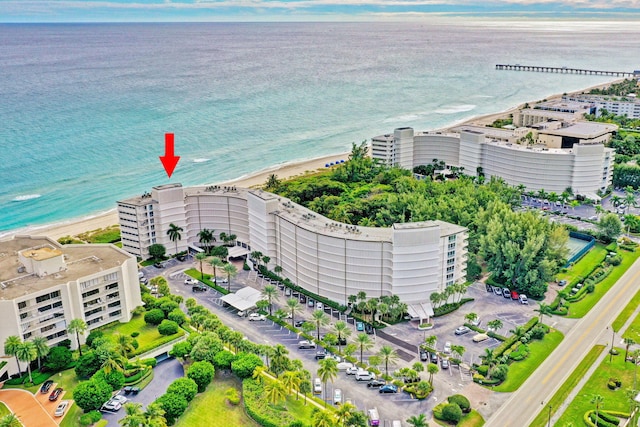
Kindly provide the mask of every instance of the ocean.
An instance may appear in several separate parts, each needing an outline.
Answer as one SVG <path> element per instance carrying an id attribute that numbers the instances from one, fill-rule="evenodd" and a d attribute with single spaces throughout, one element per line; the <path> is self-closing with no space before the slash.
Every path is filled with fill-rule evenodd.
<path id="1" fill-rule="evenodd" d="M 152 186 L 175 182 L 191 185 L 221 182 L 281 164 L 347 151 L 352 144 L 403 126 L 411 126 L 419 130 L 438 129 L 474 116 L 505 110 L 518 104 L 611 81 L 608 77 L 502 71 L 494 70 L 497 62 L 626 71 L 640 69 L 640 27 L 637 22 L 598 21 L 498 20 L 468 18 L 438 19 L 416 22 L 327 23 L 189 23 L 161 24 L 0 24 L 0 237 L 8 231 L 89 216 L 115 208 L 115 201 L 149 191 Z M 165 132 L 174 132 L 176 154 L 182 157 L 170 180 L 157 159 L 164 151 Z"/>

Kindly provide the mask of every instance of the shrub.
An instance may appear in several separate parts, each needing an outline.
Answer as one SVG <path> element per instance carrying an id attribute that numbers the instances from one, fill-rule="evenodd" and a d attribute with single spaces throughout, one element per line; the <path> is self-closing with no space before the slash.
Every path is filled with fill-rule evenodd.
<path id="1" fill-rule="evenodd" d="M 213 365 L 206 361 L 200 361 L 192 364 L 189 368 L 187 372 L 187 377 L 195 381 L 198 387 L 198 392 L 204 392 L 209 384 L 213 378 L 215 373 L 215 369 Z"/>
<path id="2" fill-rule="evenodd" d="M 250 269 L 249 265 L 245 262 L 243 265 L 243 270 L 245 271 L 249 271 Z"/>
<path id="3" fill-rule="evenodd" d="M 617 255 L 617 256 L 612 257 L 609 259 L 609 263 L 613 266 L 617 266 L 621 264 L 622 260 L 621 256 Z"/>
<path id="4" fill-rule="evenodd" d="M 72 360 L 73 360 L 71 351 L 68 348 L 60 346 L 52 347 L 49 353 L 46 357 L 44 361 L 44 365 L 46 369 L 50 371 L 57 372 L 65 369 Z"/>
<path id="5" fill-rule="evenodd" d="M 144 317 L 144 321 L 148 324 L 156 325 L 160 325 L 161 323 L 165 318 L 164 312 L 161 309 L 155 308 L 145 313 Z"/>
<path id="6" fill-rule="evenodd" d="M 237 358 L 237 356 L 227 350 L 224 350 L 219 352 L 215 355 L 213 360 L 215 368 L 220 369 L 231 369 L 231 365 Z"/>
<path id="7" fill-rule="evenodd" d="M 84 411 L 86 412 L 94 410 L 99 410 L 103 404 L 107 402 L 111 396 L 112 390 L 110 386 L 106 382 L 93 380 L 82 382 L 73 390 L 73 398 L 78 406 Z"/>
<path id="8" fill-rule="evenodd" d="M 155 367 L 157 364 L 157 359 L 155 358 L 146 358 L 148 359 L 144 359 L 140 360 L 140 363 L 145 366 Z"/>
<path id="9" fill-rule="evenodd" d="M 92 380 L 99 381 L 103 381 L 111 386 L 112 390 L 116 390 L 121 388 L 124 384 L 125 380 L 125 376 L 121 371 L 113 370 L 107 375 L 104 370 L 100 368 L 91 378 Z"/>
<path id="10" fill-rule="evenodd" d="M 182 396 L 189 402 L 194 398 L 198 391 L 198 387 L 194 380 L 188 378 L 179 378 L 172 382 L 167 389 L 166 393 L 174 393 Z"/>
<path id="11" fill-rule="evenodd" d="M 173 335 L 177 333 L 179 329 L 179 325 L 174 321 L 165 319 L 158 326 L 158 332 L 162 335 L 168 336 Z"/>
<path id="12" fill-rule="evenodd" d="M 101 363 L 97 355 L 93 352 L 89 352 L 84 354 L 78 360 L 75 369 L 76 374 L 79 378 L 84 379 L 89 378 L 99 370 L 101 366 Z"/>
<path id="13" fill-rule="evenodd" d="M 80 422 L 79 420 L 80 425 L 85 426 L 89 426 L 98 422 L 102 417 L 102 416 L 101 412 L 94 410 L 80 416 Z"/>
<path id="14" fill-rule="evenodd" d="M 288 426 L 295 420 L 289 412 L 279 410 L 272 407 L 264 396 L 264 388 L 262 384 L 251 378 L 247 378 L 243 380 L 243 390 L 244 402 L 247 414 L 263 427 L 277 427 Z"/>
<path id="15" fill-rule="evenodd" d="M 458 423 L 462 417 L 462 411 L 458 404 L 450 403 L 443 406 L 442 411 L 442 419 L 454 423 Z"/>
<path id="16" fill-rule="evenodd" d="M 536 325 L 531 331 L 531 337 L 534 339 L 539 339 L 537 340 L 543 339 L 546 332 L 545 328 L 541 325 Z"/>
<path id="17" fill-rule="evenodd" d="M 175 322 L 180 325 L 181 325 L 186 322 L 187 318 L 184 312 L 182 311 L 178 308 L 176 308 L 169 313 L 167 317 L 170 320 Z"/>
<path id="18" fill-rule="evenodd" d="M 481 365 L 476 368 L 476 371 L 483 376 L 486 376 L 488 372 L 488 366 L 486 365 Z"/>
<path id="19" fill-rule="evenodd" d="M 225 396 L 229 403 L 233 405 L 238 405 L 240 402 L 240 395 L 236 389 L 232 387 L 229 387 L 225 392 Z"/>
<path id="20" fill-rule="evenodd" d="M 236 360 L 231 363 L 231 368 L 234 374 L 235 374 L 240 378 L 247 378 L 252 376 L 254 371 L 257 366 L 262 366 L 263 362 L 261 358 L 255 354 L 248 353 L 250 354 L 239 354 Z"/>
<path id="21" fill-rule="evenodd" d="M 467 413 L 471 412 L 471 405 L 469 400 L 465 396 L 458 394 L 447 397 L 448 398 L 448 402 L 451 403 L 456 404 L 461 408 L 462 412 Z"/>
<path id="22" fill-rule="evenodd" d="M 141 334 L 137 331 L 132 332 L 130 335 L 132 338 L 135 338 Z"/>
<path id="23" fill-rule="evenodd" d="M 506 379 L 509 367 L 509 366 L 505 364 L 501 364 L 494 368 L 492 372 L 492 379 L 494 379 L 498 381 L 503 381 Z"/>
<path id="24" fill-rule="evenodd" d="M 86 345 L 93 348 L 92 344 L 96 338 L 102 337 L 105 334 L 100 330 L 92 330 L 88 335 L 86 339 Z"/>
<path id="25" fill-rule="evenodd" d="M 169 352 L 169 356 L 177 358 L 184 358 L 188 356 L 192 350 L 192 346 L 191 342 L 187 341 L 184 341 L 174 344 L 173 348 Z"/>
<path id="26" fill-rule="evenodd" d="M 184 412 L 188 406 L 188 401 L 182 396 L 177 394 L 171 393 L 166 393 L 158 398 L 155 402 L 162 408 L 165 412 L 164 416 L 167 422 L 167 425 L 173 425 L 176 419 L 180 417 Z"/>

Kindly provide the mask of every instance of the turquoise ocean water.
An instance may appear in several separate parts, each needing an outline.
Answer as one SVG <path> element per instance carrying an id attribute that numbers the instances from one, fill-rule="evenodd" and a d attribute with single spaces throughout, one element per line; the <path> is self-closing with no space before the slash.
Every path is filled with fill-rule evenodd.
<path id="1" fill-rule="evenodd" d="M 284 163 L 347 151 L 351 145 L 403 125 L 422 130 L 440 128 L 477 115 L 504 110 L 521 103 L 610 81 L 607 77 L 496 71 L 495 63 L 513 63 L 629 71 L 640 68 L 640 26 L 633 22 L 513 20 L 492 21 L 464 18 L 407 23 L 287 23 L 0 25 L 0 236 L 10 230 L 83 217 L 114 209 L 116 200 L 149 191 L 152 186 L 176 181 L 188 185 L 221 182 Z M 164 150 L 164 132 L 175 132 L 176 154 L 183 157 L 169 181 L 158 159 Z"/>

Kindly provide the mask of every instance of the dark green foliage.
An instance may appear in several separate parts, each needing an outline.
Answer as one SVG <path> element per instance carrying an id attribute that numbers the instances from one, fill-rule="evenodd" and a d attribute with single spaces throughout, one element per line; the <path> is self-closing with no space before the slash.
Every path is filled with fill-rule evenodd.
<path id="1" fill-rule="evenodd" d="M 188 378 L 179 378 L 172 382 L 167 389 L 166 393 L 174 393 L 182 396 L 189 402 L 194 398 L 198 391 L 198 387 L 194 380 Z"/>
<path id="2" fill-rule="evenodd" d="M 263 361 L 258 355 L 250 353 L 248 354 L 244 354 L 240 353 L 234 362 L 232 362 L 231 366 L 233 373 L 237 375 L 240 379 L 251 377 L 255 368 L 263 365 Z"/>
<path id="3" fill-rule="evenodd" d="M 493 369 L 492 374 L 492 379 L 500 381 L 504 381 L 506 379 L 508 372 L 509 366 L 505 364 L 500 364 Z"/>
<path id="4" fill-rule="evenodd" d="M 185 358 L 185 356 L 188 356 L 192 349 L 192 344 L 188 341 L 183 341 L 175 344 L 169 354 L 171 356 L 177 358 Z"/>
<path id="5" fill-rule="evenodd" d="M 132 332 L 130 335 L 132 338 L 135 338 L 141 334 L 137 331 Z"/>
<path id="6" fill-rule="evenodd" d="M 545 328 L 541 325 L 536 325 L 531 331 L 531 337 L 538 340 L 543 339 L 546 332 Z"/>
<path id="7" fill-rule="evenodd" d="M 58 346 L 51 348 L 49 353 L 44 360 L 44 367 L 50 371 L 57 372 L 65 369 L 73 359 L 71 351 L 65 347 Z"/>
<path id="8" fill-rule="evenodd" d="M 231 352 L 226 350 L 224 350 L 217 353 L 214 358 L 214 366 L 218 369 L 231 369 L 231 365 L 237 358 L 237 356 Z"/>
<path id="9" fill-rule="evenodd" d="M 457 404 L 461 409 L 464 413 L 469 413 L 471 410 L 471 405 L 469 400 L 465 396 L 458 394 L 447 397 L 448 398 L 448 402 L 453 404 Z"/>
<path id="10" fill-rule="evenodd" d="M 89 334 L 86 339 L 86 345 L 90 347 L 94 348 L 92 344 L 96 338 L 102 337 L 105 334 L 100 330 L 94 330 L 89 333 Z"/>
<path id="11" fill-rule="evenodd" d="M 247 378 L 243 380 L 243 395 L 245 407 L 248 415 L 263 427 L 277 427 L 288 426 L 295 421 L 292 415 L 287 412 L 276 409 L 271 405 L 265 397 L 264 388 L 262 384 L 251 378 Z"/>
<path id="12" fill-rule="evenodd" d="M 94 410 L 99 410 L 104 403 L 111 397 L 112 389 L 106 382 L 93 380 L 82 382 L 73 390 L 73 398 L 78 406 L 86 412 Z"/>
<path id="13" fill-rule="evenodd" d="M 166 319 L 162 321 L 158 327 L 158 332 L 162 335 L 169 336 L 177 333 L 179 329 L 179 325 L 176 322 L 169 320 Z"/>
<path id="14" fill-rule="evenodd" d="M 174 310 L 179 309 L 179 304 L 174 301 L 169 299 L 165 300 L 164 296 L 162 299 L 163 301 L 161 304 L 159 308 L 163 311 L 165 317 L 168 317 L 169 313 L 170 313 Z"/>
<path id="15" fill-rule="evenodd" d="M 599 411 L 598 416 L 601 419 L 607 422 L 615 425 L 619 425 L 620 421 L 620 419 L 613 415 L 608 414 L 606 411 Z"/>
<path id="16" fill-rule="evenodd" d="M 164 416 L 167 422 L 167 425 L 173 425 L 176 419 L 180 417 L 188 407 L 188 401 L 182 396 L 172 393 L 166 393 L 158 398 L 155 402 L 159 404 L 160 406 L 165 412 Z"/>
<path id="17" fill-rule="evenodd" d="M 158 325 L 165 319 L 165 315 L 163 311 L 159 308 L 155 308 L 145 313 L 144 318 L 145 322 L 149 324 Z"/>
<path id="18" fill-rule="evenodd" d="M 228 248 L 225 246 L 216 246 L 211 249 L 210 253 L 212 256 L 216 256 L 222 259 L 226 259 L 228 255 Z"/>
<path id="19" fill-rule="evenodd" d="M 82 415 L 80 418 L 80 425 L 85 426 L 89 426 L 98 422 L 102 417 L 102 413 L 96 410 L 94 410 Z"/>
<path id="20" fill-rule="evenodd" d="M 198 392 L 204 392 L 209 384 L 212 380 L 215 374 L 215 370 L 214 366 L 210 363 L 206 361 L 200 361 L 198 362 L 194 362 L 189 368 L 187 372 L 187 377 L 193 380 L 197 384 L 198 388 Z"/>
<path id="21" fill-rule="evenodd" d="M 442 408 L 442 416 L 443 420 L 455 423 L 459 422 L 462 417 L 462 411 L 460 407 L 456 404 L 451 403 L 446 405 Z"/>
<path id="22" fill-rule="evenodd" d="M 107 382 L 113 390 L 116 390 L 122 388 L 125 382 L 125 375 L 121 372 L 116 370 L 112 370 L 109 374 L 105 374 L 104 370 L 100 369 L 91 377 L 91 380 Z"/>
<path id="23" fill-rule="evenodd" d="M 170 320 L 175 322 L 179 325 L 182 325 L 187 320 L 186 316 L 183 311 L 182 311 L 178 308 L 176 308 L 169 313 L 167 317 Z"/>
<path id="24" fill-rule="evenodd" d="M 162 260 L 164 257 L 166 252 L 166 248 L 161 244 L 152 244 L 149 248 L 149 253 L 154 259 L 158 260 Z"/>
<path id="25" fill-rule="evenodd" d="M 101 363 L 97 355 L 93 352 L 88 352 L 83 354 L 78 360 L 75 369 L 76 374 L 79 378 L 84 379 L 89 378 L 99 370 L 101 366 Z"/>
<path id="26" fill-rule="evenodd" d="M 140 361 L 140 363 L 146 366 L 152 367 L 152 368 L 156 366 L 157 364 L 157 359 L 153 358 L 147 358 L 149 359 L 144 359 Z"/>

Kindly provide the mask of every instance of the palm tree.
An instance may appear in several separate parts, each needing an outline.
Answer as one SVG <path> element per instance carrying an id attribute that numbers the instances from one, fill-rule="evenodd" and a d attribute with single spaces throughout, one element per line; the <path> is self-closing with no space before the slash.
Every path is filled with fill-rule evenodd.
<path id="1" fill-rule="evenodd" d="M 199 232 L 198 236 L 200 243 L 202 243 L 205 248 L 205 252 L 209 253 L 210 247 L 210 243 L 216 241 L 216 238 L 214 236 L 214 230 L 210 230 L 206 228 L 205 228 Z"/>
<path id="2" fill-rule="evenodd" d="M 337 421 L 341 426 L 346 427 L 346 423 L 350 418 L 353 412 L 354 412 L 358 409 L 354 405 L 348 402 L 345 402 L 336 409 L 335 414 Z"/>
<path id="3" fill-rule="evenodd" d="M 115 351 L 121 355 L 121 356 L 126 358 L 130 352 L 134 352 L 135 348 L 133 345 L 133 338 L 127 335 L 121 334 L 116 335 L 116 344 Z"/>
<path id="4" fill-rule="evenodd" d="M 165 412 L 162 408 L 158 403 L 153 402 L 148 405 L 145 414 L 146 419 L 146 423 L 148 427 L 167 427 L 166 420 L 164 417 Z"/>
<path id="5" fill-rule="evenodd" d="M 489 379 L 491 378 L 492 368 L 496 360 L 492 349 L 486 348 L 485 350 L 485 354 L 482 356 L 480 356 L 484 359 L 484 363 L 487 364 L 488 368 L 486 378 Z"/>
<path id="6" fill-rule="evenodd" d="M 280 382 L 281 380 L 287 391 L 289 395 L 295 389 L 297 397 L 296 400 L 300 397 L 298 393 L 301 379 L 297 372 L 291 371 L 286 371 L 279 376 Z"/>
<path id="7" fill-rule="evenodd" d="M 267 179 L 265 186 L 265 189 L 270 190 L 275 190 L 279 187 L 280 183 L 280 182 L 276 174 L 270 174 Z"/>
<path id="8" fill-rule="evenodd" d="M 274 272 L 277 274 L 280 274 L 283 270 L 283 269 L 280 265 L 276 265 L 274 268 Z"/>
<path id="9" fill-rule="evenodd" d="M 75 333 L 76 334 L 78 350 L 80 356 L 82 356 L 81 345 L 79 339 L 79 335 L 84 333 L 87 329 L 87 325 L 85 321 L 81 319 L 72 319 L 69 323 L 67 327 L 67 332 L 71 334 Z"/>
<path id="10" fill-rule="evenodd" d="M 318 376 L 324 385 L 325 395 L 325 402 L 326 400 L 326 385 L 327 381 L 331 381 L 332 383 L 339 373 L 336 360 L 331 358 L 320 359 L 319 363 L 320 367 L 319 367 L 317 372 Z"/>
<path id="11" fill-rule="evenodd" d="M 598 217 L 598 221 L 599 220 L 601 215 L 605 212 L 605 210 L 602 205 L 599 204 L 595 206 L 595 212 Z"/>
<path id="12" fill-rule="evenodd" d="M 27 362 L 27 368 L 29 376 L 29 382 L 33 383 L 30 365 L 32 361 L 36 359 L 38 354 L 35 346 L 33 342 L 28 341 L 23 343 L 17 348 L 15 356 L 17 357 L 17 359 L 23 362 Z"/>
<path id="13" fill-rule="evenodd" d="M 126 361 L 120 354 L 115 353 L 111 353 L 104 362 L 101 367 L 104 371 L 105 374 L 109 374 L 114 371 L 124 372 L 124 368 Z"/>
<path id="14" fill-rule="evenodd" d="M 20 421 L 18 416 L 13 413 L 10 413 L 0 418 L 0 427 L 22 427 L 23 425 Z"/>
<path id="15" fill-rule="evenodd" d="M 435 349 L 435 347 L 437 340 L 437 336 L 433 335 L 430 336 L 425 338 L 425 345 L 431 349 Z"/>
<path id="16" fill-rule="evenodd" d="M 258 251 L 252 251 L 250 255 L 251 259 L 255 261 L 259 266 L 263 255 L 262 252 Z"/>
<path id="17" fill-rule="evenodd" d="M 10 356 L 15 356 L 19 374 L 21 372 L 19 360 L 17 356 L 17 352 L 18 348 L 22 345 L 21 339 L 17 336 L 10 336 L 5 339 L 4 345 L 4 351 L 5 355 Z"/>
<path id="18" fill-rule="evenodd" d="M 226 274 L 228 283 L 227 284 L 227 291 L 230 292 L 231 279 L 236 276 L 238 272 L 236 267 L 232 264 L 228 263 L 224 265 L 223 270 Z"/>
<path id="19" fill-rule="evenodd" d="M 297 298 L 289 298 L 286 302 L 287 307 L 290 311 L 291 317 L 291 323 L 292 327 L 294 326 L 294 322 L 295 314 L 299 312 L 301 310 L 301 306 Z"/>
<path id="20" fill-rule="evenodd" d="M 433 363 L 428 363 L 427 367 L 427 371 L 429 374 L 429 382 L 433 387 L 433 375 L 437 373 L 439 370 L 438 365 L 437 365 Z"/>
<path id="21" fill-rule="evenodd" d="M 625 359 L 624 357 L 625 362 L 627 361 L 628 357 L 628 351 L 630 346 L 634 344 L 635 344 L 635 340 L 631 338 L 624 338 L 623 340 L 625 344 Z"/>
<path id="22" fill-rule="evenodd" d="M 517 326 L 513 329 L 508 331 L 511 333 L 515 335 L 516 335 L 518 341 L 524 334 L 524 328 L 521 326 Z"/>
<path id="23" fill-rule="evenodd" d="M 543 302 L 540 302 L 538 308 L 533 310 L 539 313 L 539 322 L 542 323 L 542 318 L 545 314 L 546 315 L 550 317 L 553 310 L 552 309 L 550 305 Z"/>
<path id="24" fill-rule="evenodd" d="M 262 260 L 265 266 L 267 266 L 271 259 L 271 257 L 265 255 L 265 256 L 262 257 Z"/>
<path id="25" fill-rule="evenodd" d="M 420 414 L 417 416 L 412 416 L 410 417 L 405 421 L 413 427 L 428 427 L 428 423 L 427 423 L 425 414 Z"/>
<path id="26" fill-rule="evenodd" d="M 182 239 L 181 238 L 181 232 L 184 231 L 183 228 L 176 225 L 172 223 L 169 224 L 169 229 L 167 230 L 167 234 L 169 237 L 171 241 L 175 242 L 176 249 L 175 252 L 177 255 L 178 251 L 177 242 Z"/>
<path id="27" fill-rule="evenodd" d="M 592 396 L 591 403 L 596 405 L 596 421 L 598 418 L 600 406 L 603 402 L 604 401 L 604 397 L 603 396 L 599 394 L 596 394 Z"/>
<path id="28" fill-rule="evenodd" d="M 265 396 L 269 402 L 275 405 L 286 398 L 286 388 L 280 380 L 276 379 L 266 384 L 264 388 Z"/>
<path id="29" fill-rule="evenodd" d="M 488 328 L 489 328 L 496 332 L 503 327 L 503 323 L 502 321 L 498 319 L 494 319 L 494 320 L 488 322 L 487 324 Z"/>
<path id="30" fill-rule="evenodd" d="M 470 312 L 464 316 L 464 319 L 470 323 L 472 323 L 478 319 L 478 315 L 476 313 Z"/>
<path id="31" fill-rule="evenodd" d="M 138 403 L 127 403 L 124 405 L 125 413 L 125 417 L 117 421 L 124 427 L 138 427 L 142 425 L 145 421 L 144 413 L 142 409 L 142 404 Z"/>
<path id="32" fill-rule="evenodd" d="M 378 356 L 384 361 L 385 367 L 385 372 L 388 377 L 388 365 L 390 364 L 394 365 L 398 362 L 399 357 L 396 351 L 391 346 L 385 345 L 378 351 Z"/>
<path id="33" fill-rule="evenodd" d="M 464 353 L 466 350 L 464 346 L 460 345 L 453 345 L 451 346 L 451 350 L 454 354 L 458 355 L 461 360 Z"/>
<path id="34" fill-rule="evenodd" d="M 38 366 L 38 370 L 42 369 L 41 368 L 41 359 L 49 354 L 50 349 L 48 345 L 48 340 L 44 337 L 35 337 L 32 341 L 35 347 L 37 352 Z"/>
<path id="35" fill-rule="evenodd" d="M 273 352 L 271 356 L 271 370 L 277 375 L 285 371 L 289 364 L 289 360 L 287 356 L 289 353 L 288 349 L 282 344 L 277 344 L 273 348 Z"/>
<path id="36" fill-rule="evenodd" d="M 273 300 L 278 300 L 279 296 L 277 288 L 275 285 L 267 285 L 263 288 L 262 292 L 262 296 L 263 296 L 268 299 L 269 305 L 269 314 L 272 315 L 272 306 Z"/>
<path id="37" fill-rule="evenodd" d="M 373 343 L 370 337 L 365 333 L 359 333 L 356 338 L 356 342 L 360 349 L 360 363 L 363 363 L 363 352 L 365 349 L 368 350 L 372 348 L 374 344 Z"/>
<path id="38" fill-rule="evenodd" d="M 263 381 L 263 373 L 267 371 L 267 367 L 265 366 L 257 366 L 254 370 L 252 376 L 252 378 L 256 380 L 260 383 L 264 382 Z"/>
<path id="39" fill-rule="evenodd" d="M 335 427 L 335 417 L 329 411 L 325 410 L 317 410 L 313 415 L 313 422 L 312 427 Z"/>
<path id="40" fill-rule="evenodd" d="M 341 350 L 341 339 L 346 338 L 351 334 L 351 330 L 346 322 L 342 321 L 337 321 L 334 325 L 333 327 L 336 334 L 338 338 L 338 346 L 340 352 Z"/>
<path id="41" fill-rule="evenodd" d="M 213 270 L 214 283 L 217 285 L 217 268 L 224 268 L 225 264 L 219 257 L 213 257 L 210 261 L 210 265 L 212 266 Z"/>
<path id="42" fill-rule="evenodd" d="M 203 262 L 207 257 L 207 254 L 202 252 L 196 254 L 195 258 L 199 261 L 200 265 L 201 276 L 201 280 L 204 281 Z"/>
<path id="43" fill-rule="evenodd" d="M 633 206 L 634 207 L 638 206 L 637 205 L 636 200 L 634 195 L 633 192 L 627 192 L 626 195 L 623 200 L 624 200 L 626 206 L 625 209 L 625 213 L 628 213 L 629 208 Z"/>
<path id="44" fill-rule="evenodd" d="M 320 326 L 327 325 L 330 321 L 329 317 L 325 314 L 323 310 L 314 310 L 312 314 L 312 319 L 314 323 L 315 321 L 317 333 L 317 340 L 320 341 Z"/>
<path id="45" fill-rule="evenodd" d="M 367 301 L 366 306 L 368 312 L 369 310 L 370 314 L 370 319 L 371 323 L 374 323 L 374 319 L 375 313 L 377 309 L 379 301 L 377 298 L 371 298 L 371 299 Z"/>

